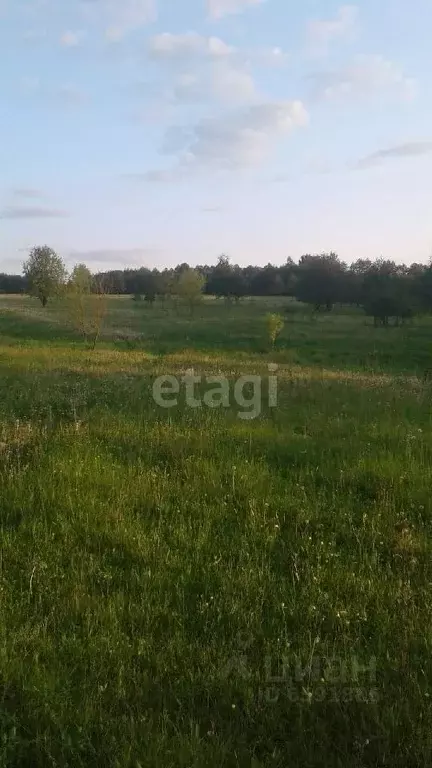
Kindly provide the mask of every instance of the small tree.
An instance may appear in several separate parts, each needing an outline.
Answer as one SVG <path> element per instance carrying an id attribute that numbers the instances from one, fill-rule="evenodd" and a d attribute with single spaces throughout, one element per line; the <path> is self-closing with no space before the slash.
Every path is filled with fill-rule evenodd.
<path id="1" fill-rule="evenodd" d="M 323 308 L 327 311 L 332 311 L 334 304 L 342 299 L 342 290 L 346 273 L 346 265 L 340 261 L 338 255 L 333 252 L 314 255 L 308 254 L 302 256 L 296 270 L 295 296 L 298 301 L 313 305 L 317 312 Z"/>
<path id="2" fill-rule="evenodd" d="M 93 277 L 85 265 L 81 264 L 76 266 L 72 272 L 68 287 L 68 309 L 72 325 L 76 331 L 82 334 L 86 342 L 90 342 L 93 350 L 94 350 L 101 334 L 107 310 L 107 293 L 105 283 L 101 277 Z"/>
<path id="3" fill-rule="evenodd" d="M 268 338 L 273 349 L 277 339 L 281 333 L 284 327 L 284 318 L 280 314 L 276 314 L 272 313 L 266 315 L 266 323 Z"/>
<path id="4" fill-rule="evenodd" d="M 93 279 L 92 292 L 90 298 L 92 302 L 91 321 L 92 349 L 94 350 L 101 334 L 107 311 L 107 300 L 108 290 L 103 278 L 97 277 Z"/>
<path id="5" fill-rule="evenodd" d="M 201 273 L 194 269 L 188 268 L 180 272 L 175 284 L 175 292 L 189 307 L 191 316 L 193 316 L 196 305 L 202 300 L 202 294 L 205 284 L 205 278 Z"/>
<path id="6" fill-rule="evenodd" d="M 65 265 L 61 257 L 52 249 L 47 246 L 37 246 L 32 249 L 28 259 L 23 265 L 23 272 L 27 280 L 28 290 L 29 294 L 38 298 L 41 302 L 43 307 L 45 307 L 49 299 L 54 296 L 60 294 L 64 287 L 67 273 Z"/>
<path id="7" fill-rule="evenodd" d="M 75 266 L 72 271 L 70 276 L 68 285 L 72 288 L 72 290 L 78 291 L 84 294 L 90 294 L 92 285 L 92 275 L 90 269 L 84 264 L 82 263 Z"/>

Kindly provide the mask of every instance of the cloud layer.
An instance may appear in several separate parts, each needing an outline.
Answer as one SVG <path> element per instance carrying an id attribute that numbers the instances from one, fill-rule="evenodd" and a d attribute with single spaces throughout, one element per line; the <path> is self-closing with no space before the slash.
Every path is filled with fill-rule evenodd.
<path id="1" fill-rule="evenodd" d="M 98 268 L 102 265 L 118 264 L 141 265 L 147 261 L 151 265 L 154 261 L 155 256 L 161 253 L 160 249 L 144 248 L 129 248 L 121 249 L 103 248 L 99 249 L 82 251 L 73 251 L 69 253 L 69 261 L 83 262 L 94 265 Z"/>
<path id="2" fill-rule="evenodd" d="M 12 193 L 15 197 L 31 199 L 37 199 L 43 197 L 42 191 L 36 188 L 30 187 L 17 187 L 12 190 Z"/>
<path id="3" fill-rule="evenodd" d="M 156 18 L 157 10 L 156 0 L 81 0 L 81 8 L 85 19 L 98 24 L 105 29 L 105 35 L 107 39 L 114 42 L 120 40 L 129 33 L 144 26 Z"/>
<path id="4" fill-rule="evenodd" d="M 400 158 L 409 158 L 427 155 L 432 153 L 432 141 L 420 141 L 416 142 L 410 142 L 402 144 L 389 148 L 380 150 L 364 157 L 357 163 L 357 168 L 364 169 L 379 165 L 388 160 Z"/>
<path id="5" fill-rule="evenodd" d="M 329 100 L 336 100 L 363 97 L 384 92 L 388 92 L 398 98 L 406 100 L 412 99 L 415 95 L 417 86 L 414 79 L 406 76 L 399 66 L 380 55 L 359 55 L 347 65 L 341 68 L 315 74 L 310 78 L 313 84 L 314 95 L 319 98 Z"/>
<path id="6" fill-rule="evenodd" d="M 309 22 L 308 27 L 308 42 L 311 53 L 323 54 L 327 52 L 330 45 L 333 41 L 351 36 L 356 27 L 359 15 L 359 11 L 356 5 L 344 5 L 338 11 L 336 15 L 333 19 L 325 20 L 320 20 L 314 19 Z"/>
<path id="7" fill-rule="evenodd" d="M 220 103 L 237 104 L 256 101 L 260 99 L 254 76 L 256 68 L 279 67 L 287 62 L 287 56 L 279 47 L 243 50 L 227 43 L 218 36 L 206 36 L 193 31 L 181 34 L 163 33 L 149 38 L 146 49 L 149 61 L 158 68 L 159 86 L 156 90 L 159 103 L 171 105 Z"/>
<path id="8" fill-rule="evenodd" d="M 212 36 L 208 37 L 202 35 L 196 32 L 189 32 L 181 34 L 163 33 L 154 36 L 150 39 L 148 47 L 149 54 L 157 59 L 166 60 L 189 60 L 193 57 L 200 56 L 218 59 L 232 55 L 234 48 L 223 42 L 220 38 Z"/>
<path id="9" fill-rule="evenodd" d="M 9 206 L 0 210 L 0 219 L 18 220 L 23 219 L 39 219 L 64 218 L 68 216 L 67 212 L 63 210 L 38 206 Z"/>
<path id="10" fill-rule="evenodd" d="M 260 102 L 221 117 L 205 118 L 190 127 L 174 126 L 167 130 L 161 152 L 177 156 L 178 164 L 173 170 L 153 170 L 140 175 L 144 181 L 172 181 L 194 172 L 198 172 L 208 169 L 231 170 L 258 167 L 269 157 L 277 142 L 289 135 L 294 129 L 305 127 L 308 123 L 309 117 L 306 109 L 301 101 Z"/>
<path id="11" fill-rule="evenodd" d="M 240 13 L 254 6 L 257 6 L 266 0 L 207 0 L 207 6 L 209 17 L 215 20 L 223 18 L 225 16 Z"/>

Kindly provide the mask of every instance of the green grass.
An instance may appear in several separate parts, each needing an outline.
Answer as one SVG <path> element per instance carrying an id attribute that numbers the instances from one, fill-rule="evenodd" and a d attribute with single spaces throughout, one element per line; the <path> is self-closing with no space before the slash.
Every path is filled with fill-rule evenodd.
<path id="1" fill-rule="evenodd" d="M 145 768 L 345 766 L 430 766 L 432 762 L 432 617 L 431 500 L 432 464 L 431 383 L 426 376 L 432 342 L 432 323 L 425 318 L 404 329 L 375 329 L 360 312 L 312 317 L 306 308 L 293 304 L 274 353 L 269 353 L 264 320 L 268 311 L 284 312 L 286 301 L 256 300 L 228 308 L 208 300 L 192 320 L 170 308 L 142 306 L 124 298 L 111 298 L 105 334 L 94 354 L 69 330 L 62 306 L 53 304 L 44 311 L 30 298 L 0 298 L 0 520 L 0 767 L 86 766 Z M 279 405 L 252 421 L 238 419 L 238 406 L 219 409 L 160 408 L 152 400 L 151 383 L 159 373 L 181 373 L 191 366 L 203 373 L 225 372 L 232 381 L 244 373 L 266 374 L 271 360 L 279 364 Z M 355 680 L 352 657 L 366 666 L 375 657 L 374 675 L 361 672 Z M 273 674 L 285 663 L 285 682 L 269 684 L 269 663 Z"/>

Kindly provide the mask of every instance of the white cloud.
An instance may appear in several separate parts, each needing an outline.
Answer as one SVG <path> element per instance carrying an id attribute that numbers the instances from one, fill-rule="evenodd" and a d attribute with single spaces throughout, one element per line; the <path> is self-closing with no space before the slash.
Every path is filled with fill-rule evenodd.
<path id="1" fill-rule="evenodd" d="M 364 55 L 356 57 L 352 64 L 343 69 L 320 73 L 312 77 L 315 84 L 315 96 L 329 100 L 344 98 L 358 98 L 386 91 L 401 99 L 410 99 L 414 97 L 416 92 L 416 80 L 406 77 L 399 66 L 379 55 Z"/>
<path id="2" fill-rule="evenodd" d="M 279 66 L 285 64 L 288 59 L 288 55 L 279 47 L 267 48 L 269 49 L 264 48 L 251 52 L 249 55 L 253 60 L 260 64 L 270 66 Z"/>
<path id="3" fill-rule="evenodd" d="M 168 66 L 169 83 L 166 89 L 159 89 L 163 99 L 170 104 L 207 102 L 214 99 L 223 103 L 253 101 L 256 97 L 256 90 L 254 80 L 250 72 L 250 56 L 227 44 L 218 37 L 206 37 L 194 32 L 178 35 L 166 33 L 154 37 L 149 41 L 148 52 L 152 60 L 162 62 Z M 283 54 L 278 48 L 270 52 L 262 51 L 256 53 L 263 59 L 265 54 L 279 62 Z"/>
<path id="4" fill-rule="evenodd" d="M 92 21 L 96 21 L 105 26 L 105 34 L 107 39 L 113 42 L 122 39 L 126 34 L 143 26 L 154 20 L 156 16 L 156 4 L 155 0 L 81 0 L 81 6 L 87 18 Z"/>
<path id="5" fill-rule="evenodd" d="M 158 95 L 165 103 L 172 105 L 183 103 L 203 103 L 215 100 L 222 103 L 241 103 L 254 101 L 259 97 L 251 70 L 255 66 L 280 66 L 286 62 L 287 55 L 279 48 L 240 49 L 228 44 L 219 37 L 202 35 L 193 31 L 182 34 L 163 33 L 154 36 L 148 41 L 147 50 L 150 60 L 164 64 L 167 69 L 162 70 L 162 77 L 168 77 L 168 84 L 159 86 Z"/>
<path id="6" fill-rule="evenodd" d="M 253 101 L 257 96 L 254 79 L 248 72 L 236 69 L 227 64 L 209 66 L 198 72 L 185 72 L 176 77 L 172 86 L 166 93 L 166 98 L 169 103 L 183 104 L 188 103 L 204 103 L 208 101 L 216 100 L 222 103 L 235 104 Z"/>
<path id="7" fill-rule="evenodd" d="M 297 101 L 259 103 L 216 118 L 204 119 L 191 127 L 173 126 L 166 131 L 162 148 L 162 153 L 176 156 L 178 162 L 170 169 L 155 169 L 127 175 L 131 180 L 155 183 L 169 183 L 182 181 L 205 174 L 209 171 L 232 171 L 256 167 L 264 163 L 278 142 L 282 140 L 297 128 L 305 127 L 308 123 L 308 114 L 302 102 Z"/>
<path id="8" fill-rule="evenodd" d="M 79 46 L 81 41 L 82 33 L 77 32 L 67 31 L 60 38 L 60 46 L 67 48 L 71 48 Z"/>
<path id="9" fill-rule="evenodd" d="M 253 101 L 256 97 L 256 89 L 253 77 L 247 72 L 228 66 L 214 66 L 211 75 L 211 85 L 214 96 L 222 102 L 232 102 L 236 103 L 248 101 Z"/>
<path id="10" fill-rule="evenodd" d="M 208 94 L 208 92 L 205 87 L 202 77 L 196 73 L 186 72 L 177 76 L 172 87 L 167 94 L 167 100 L 182 103 L 191 103 L 204 100 Z"/>
<path id="11" fill-rule="evenodd" d="M 253 6 L 257 6 L 266 0 L 207 0 L 207 8 L 209 16 L 213 19 L 220 19 L 227 15 L 236 14 L 244 11 Z"/>
<path id="12" fill-rule="evenodd" d="M 192 57 L 200 56 L 217 59 L 229 56 L 234 52 L 233 48 L 225 43 L 219 38 L 215 37 L 206 37 L 194 32 L 190 32 L 177 35 L 169 33 L 164 33 L 156 35 L 150 39 L 148 49 L 150 54 L 153 58 L 169 60 L 188 59 Z"/>
<path id="13" fill-rule="evenodd" d="M 247 66 L 253 64 L 265 66 L 278 66 L 287 62 L 287 55 L 280 47 L 245 49 L 238 48 L 227 43 L 219 37 L 213 36 L 205 36 L 193 31 L 181 34 L 163 33 L 151 37 L 147 44 L 147 53 L 152 60 L 162 62 L 176 66 L 180 63 L 194 62 L 196 64 L 198 60 L 219 62 L 228 60 L 237 66 Z"/>
<path id="14" fill-rule="evenodd" d="M 358 10 L 357 6 L 351 5 L 344 5 L 338 11 L 334 19 L 326 20 L 321 20 L 315 19 L 309 22 L 308 29 L 308 39 L 310 50 L 315 53 L 325 53 L 333 40 L 342 39 L 350 35 L 355 28 L 358 18 Z"/>
<path id="15" fill-rule="evenodd" d="M 172 128 L 166 133 L 163 152 L 177 154 L 181 165 L 189 169 L 205 166 L 214 166 L 227 169 L 257 166 L 264 162 L 277 141 L 284 137 L 297 127 L 304 127 L 308 122 L 308 114 L 301 101 L 287 102 L 283 101 L 255 104 L 229 115 L 202 120 L 190 129 L 180 128 Z"/>

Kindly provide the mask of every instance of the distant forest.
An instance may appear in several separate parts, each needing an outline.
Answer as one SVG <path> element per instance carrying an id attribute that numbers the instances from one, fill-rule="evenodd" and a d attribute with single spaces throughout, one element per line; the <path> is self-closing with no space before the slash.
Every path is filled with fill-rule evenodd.
<path id="1" fill-rule="evenodd" d="M 311 305 L 318 311 L 331 311 L 336 304 L 354 305 L 363 308 L 379 322 L 385 325 L 390 317 L 406 320 L 419 313 L 432 311 L 432 263 L 426 264 L 415 263 L 409 266 L 382 259 L 373 261 L 360 259 L 349 265 L 345 263 L 334 253 L 313 254 L 303 255 L 297 263 L 290 258 L 281 266 L 270 265 L 240 267 L 231 263 L 227 256 L 221 256 L 215 266 L 199 266 L 193 269 L 204 277 L 204 293 L 234 301 L 238 301 L 247 296 L 288 296 Z M 175 286 L 181 273 L 192 268 L 187 264 L 181 264 L 174 269 L 152 270 L 147 268 L 114 270 L 94 275 L 95 285 L 103 281 L 107 293 L 122 295 L 142 296 L 151 302 L 158 297 L 164 298 L 175 292 Z M 0 293 L 27 293 L 26 279 L 22 275 L 0 274 Z"/>

